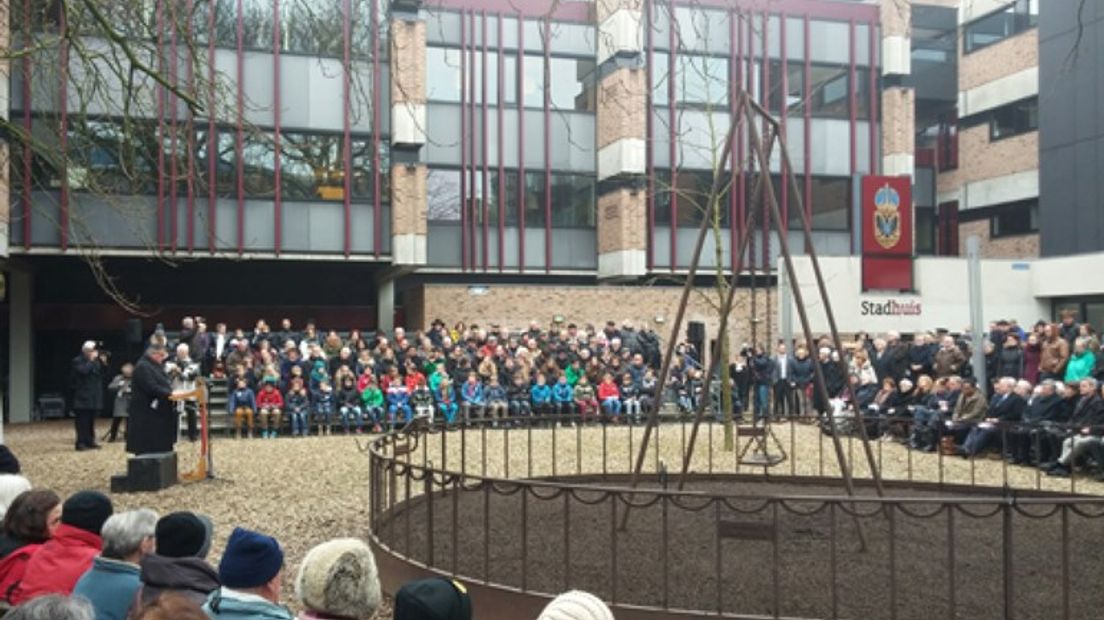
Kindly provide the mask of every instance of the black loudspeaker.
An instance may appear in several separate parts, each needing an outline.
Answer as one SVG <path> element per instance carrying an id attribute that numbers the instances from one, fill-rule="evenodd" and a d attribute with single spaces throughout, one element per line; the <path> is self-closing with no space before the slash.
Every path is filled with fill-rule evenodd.
<path id="1" fill-rule="evenodd" d="M 124 328 L 124 334 L 127 344 L 136 345 L 142 344 L 143 337 L 142 334 L 142 323 L 140 319 L 131 318 L 126 320 Z"/>
<path id="2" fill-rule="evenodd" d="M 705 323 L 698 321 L 689 321 L 687 327 L 687 340 L 688 340 L 697 344 L 704 343 L 706 336 Z"/>
<path id="3" fill-rule="evenodd" d="M 178 480 L 177 457 L 175 452 L 147 454 L 130 458 L 127 464 L 127 474 L 119 475 L 111 477 L 111 491 L 117 493 L 157 491 L 176 484 Z"/>

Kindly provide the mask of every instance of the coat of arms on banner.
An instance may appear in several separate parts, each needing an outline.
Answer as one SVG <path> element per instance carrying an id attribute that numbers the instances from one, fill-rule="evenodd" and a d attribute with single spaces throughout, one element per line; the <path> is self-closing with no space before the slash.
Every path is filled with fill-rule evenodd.
<path id="1" fill-rule="evenodd" d="M 901 236 L 900 197 L 897 191 L 888 184 L 877 190 L 874 196 L 875 209 L 874 214 L 874 237 L 876 242 L 885 249 L 891 249 L 897 245 Z"/>

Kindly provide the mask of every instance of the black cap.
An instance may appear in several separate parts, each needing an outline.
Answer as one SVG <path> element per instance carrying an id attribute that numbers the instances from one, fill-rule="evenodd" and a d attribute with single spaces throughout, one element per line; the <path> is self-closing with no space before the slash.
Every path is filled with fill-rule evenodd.
<path id="1" fill-rule="evenodd" d="M 69 497 L 62 506 L 61 523 L 99 535 L 104 523 L 113 513 L 113 507 L 110 499 L 98 491 L 81 491 Z"/>
<path id="2" fill-rule="evenodd" d="M 407 583 L 395 594 L 394 611 L 394 620 L 470 620 L 472 616 L 471 600 L 462 584 L 441 578 L 431 578 Z"/>
<path id="3" fill-rule="evenodd" d="M 211 520 L 187 511 L 169 513 L 158 521 L 155 528 L 156 550 L 158 554 L 166 557 L 177 558 L 195 557 L 204 558 L 209 550 L 212 531 Z"/>
<path id="4" fill-rule="evenodd" d="M 0 443 L 0 474 L 20 474 L 21 468 L 19 461 L 9 447 Z"/>

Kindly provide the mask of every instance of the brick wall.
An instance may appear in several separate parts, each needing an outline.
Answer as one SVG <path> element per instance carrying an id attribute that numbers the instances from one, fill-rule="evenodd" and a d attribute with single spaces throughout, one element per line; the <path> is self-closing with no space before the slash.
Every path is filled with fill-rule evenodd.
<path id="1" fill-rule="evenodd" d="M 392 20 L 390 33 L 391 45 L 391 102 L 426 103 L 426 68 L 425 64 L 426 26 L 424 20 L 410 21 L 396 19 Z"/>
<path id="2" fill-rule="evenodd" d="M 915 129 L 915 91 L 910 88 L 899 88 L 895 87 L 885 89 L 882 94 L 881 108 L 883 116 L 882 133 L 882 155 L 899 154 L 906 154 L 910 155 L 914 153 Z"/>
<path id="3" fill-rule="evenodd" d="M 960 188 L 963 184 L 1039 168 L 1038 149 L 1038 131 L 990 142 L 990 129 L 988 123 L 962 130 L 959 135 L 959 165 L 957 169 L 941 173 L 937 181 L 937 190 L 942 192 Z"/>
<path id="4" fill-rule="evenodd" d="M 391 169 L 392 197 L 392 221 L 391 225 L 393 234 L 427 234 L 427 168 L 425 164 L 412 165 L 396 164 Z"/>
<path id="5" fill-rule="evenodd" d="M 533 319 L 548 326 L 556 315 L 562 315 L 566 321 L 581 325 L 591 323 L 600 329 L 607 320 L 622 321 L 629 318 L 638 326 L 650 326 L 665 338 L 669 335 L 682 289 L 678 287 L 614 286 L 490 285 L 485 295 L 471 295 L 466 285 L 427 284 L 414 294 L 407 294 L 404 307 L 410 328 L 419 328 L 440 317 L 450 327 L 460 320 L 469 325 L 473 323 L 485 326 L 493 324 L 522 329 Z M 705 322 L 709 339 L 716 337 L 718 314 L 702 295 L 717 299 L 713 289 L 700 289 L 691 295 L 684 323 L 694 320 Z M 751 340 L 751 297 L 749 288 L 737 292 L 734 314 L 728 318 L 734 345 Z M 766 290 L 758 289 L 756 303 L 761 319 L 758 330 L 760 341 L 766 337 Z M 772 330 L 777 330 L 776 307 L 778 298 L 772 288 L 769 293 Z M 409 306 L 421 302 L 422 308 L 414 309 Z M 666 319 L 663 323 L 656 323 L 657 315 Z M 422 323 L 414 323 L 414 318 L 420 318 Z"/>
<path id="6" fill-rule="evenodd" d="M 968 54 L 960 52 L 959 77 L 959 90 L 968 90 L 1029 68 L 1039 66 L 1039 45 L 1037 29 L 1032 29 Z M 960 51 L 964 49 L 960 39 Z"/>
<path id="7" fill-rule="evenodd" d="M 960 224 L 959 229 L 959 256 L 966 256 L 966 241 L 970 236 L 975 235 L 979 236 L 982 258 L 1024 259 L 1029 258 L 1037 258 L 1039 254 L 1039 235 L 1035 234 L 991 239 L 989 235 L 990 231 L 990 223 L 987 218 Z"/>
<path id="8" fill-rule="evenodd" d="M 597 133 L 597 148 L 602 148 L 620 139 L 627 138 L 645 138 L 646 122 L 646 92 L 645 71 L 641 69 L 620 68 L 602 79 L 598 92 L 596 127 Z"/>

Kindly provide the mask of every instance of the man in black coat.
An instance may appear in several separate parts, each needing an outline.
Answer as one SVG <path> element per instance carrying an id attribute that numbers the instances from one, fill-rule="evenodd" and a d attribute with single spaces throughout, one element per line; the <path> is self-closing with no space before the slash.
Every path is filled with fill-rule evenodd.
<path id="1" fill-rule="evenodd" d="M 103 407 L 103 391 L 104 385 L 103 376 L 107 362 L 106 355 L 98 351 L 94 342 L 88 341 L 83 344 L 81 354 L 72 360 L 71 367 L 70 385 L 72 392 L 72 408 L 75 414 L 76 450 L 80 451 L 101 448 L 95 441 L 94 425 L 96 416 Z"/>
<path id="2" fill-rule="evenodd" d="M 151 345 L 135 366 L 132 381 L 132 395 L 128 411 L 127 451 L 136 455 L 172 451 L 178 432 L 178 415 L 170 400 L 172 393 L 171 383 L 163 365 L 168 354 L 163 343 L 158 342 Z"/>
<path id="3" fill-rule="evenodd" d="M 1100 449 L 1104 442 L 1104 399 L 1099 392 L 1097 380 L 1090 378 L 1085 378 L 1078 384 L 1080 396 L 1069 424 L 1069 436 L 1064 439 L 1060 456 L 1055 463 L 1039 465 L 1053 476 L 1069 476 L 1081 455 L 1093 454 L 1100 458 Z"/>
<path id="4" fill-rule="evenodd" d="M 994 383 L 995 394 L 989 405 L 985 420 L 972 428 L 961 446 L 960 453 L 966 456 L 975 456 L 981 453 L 994 441 L 1000 438 L 1002 431 L 1002 424 L 1020 421 L 1027 403 L 1014 391 L 1016 380 L 1010 377 L 1002 377 Z"/>

